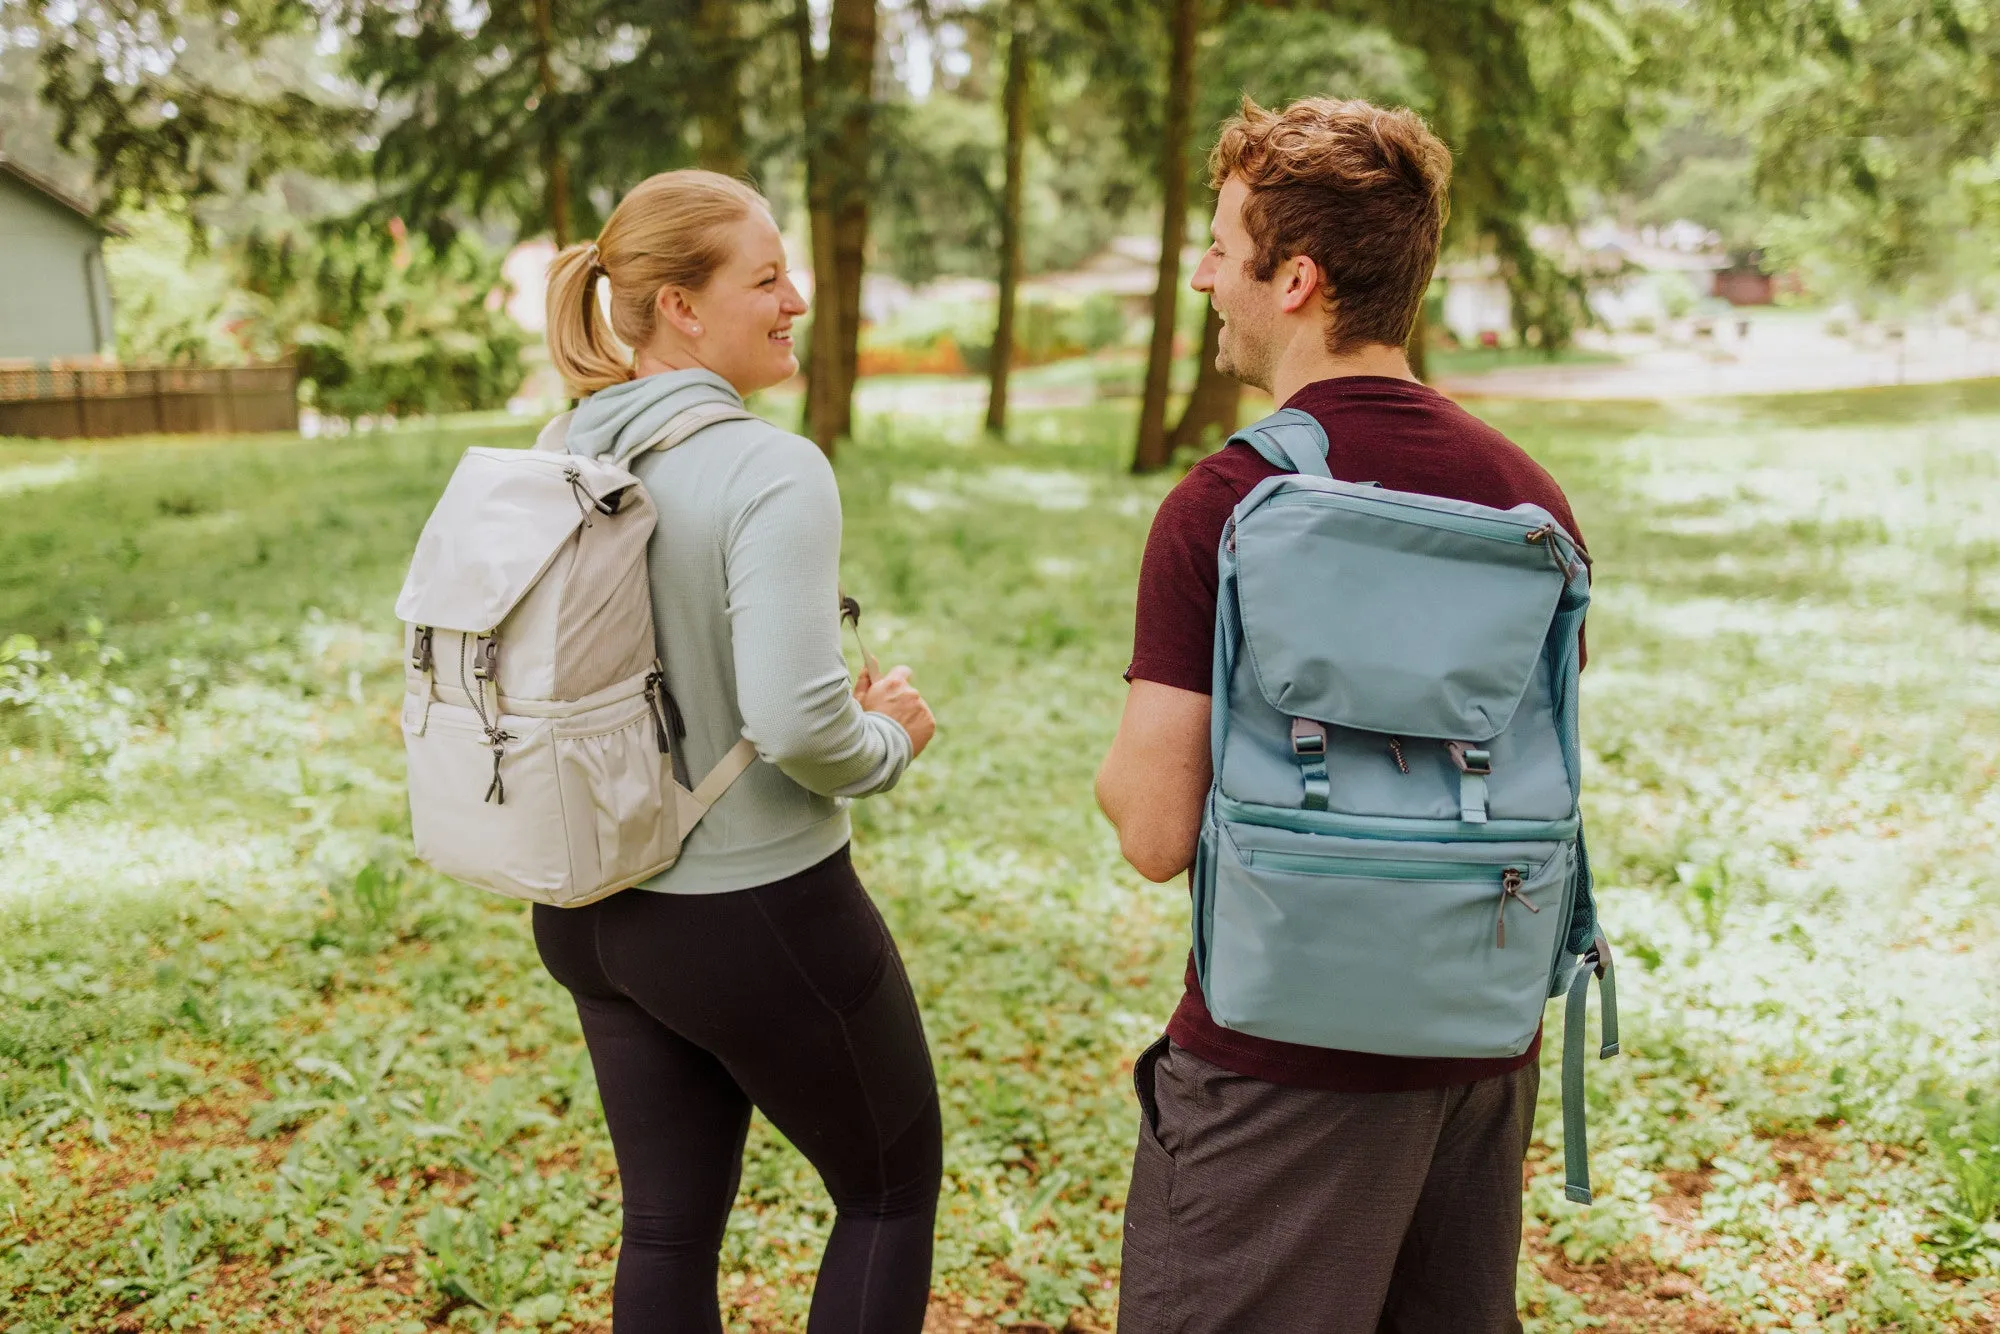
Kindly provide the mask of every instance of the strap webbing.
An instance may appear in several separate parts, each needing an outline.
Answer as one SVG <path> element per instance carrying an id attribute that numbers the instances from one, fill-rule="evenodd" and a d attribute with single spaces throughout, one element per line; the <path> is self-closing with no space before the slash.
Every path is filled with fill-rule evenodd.
<path id="1" fill-rule="evenodd" d="M 639 443 L 617 451 L 610 457 L 610 461 L 621 467 L 628 467 L 640 455 L 647 452 L 664 452 L 678 446 L 706 427 L 728 420 L 755 420 L 755 415 L 734 403 L 716 401 L 696 405 L 676 414 L 661 431 Z"/>
<path id="2" fill-rule="evenodd" d="M 1466 823 L 1483 824 L 1488 822 L 1487 785 L 1485 776 L 1469 772 L 1460 774 L 1459 788 L 1460 792 L 1461 820 Z"/>
<path id="3" fill-rule="evenodd" d="M 1328 733 L 1323 724 L 1311 719 L 1293 718 L 1291 725 L 1292 747 L 1301 767 L 1304 791 L 1303 809 L 1326 811 L 1330 806 L 1330 777 L 1327 764 Z"/>
<path id="4" fill-rule="evenodd" d="M 1324 430 L 1316 418 L 1300 409 L 1283 408 L 1236 433 L 1231 439 L 1246 442 L 1274 466 L 1304 475 L 1331 479 L 1327 461 L 1328 443 Z"/>
<path id="5" fill-rule="evenodd" d="M 1469 743 L 1453 741 L 1445 743 L 1459 774 L 1461 820 L 1466 823 L 1483 824 L 1488 823 L 1488 801 L 1486 777 L 1491 771 L 1491 751 Z"/>
<path id="6" fill-rule="evenodd" d="M 1600 1059 L 1609 1059 L 1619 1051 L 1614 974 L 1609 944 L 1600 933 L 1571 980 L 1566 1004 L 1561 1089 L 1564 1132 L 1565 1196 L 1573 1202 L 1588 1204 L 1593 1200 L 1589 1180 L 1584 1081 L 1584 1033 L 1586 1025 L 1586 997 L 1593 974 L 1599 979 L 1601 1036 Z"/>
<path id="7" fill-rule="evenodd" d="M 733 746 L 692 792 L 692 799 L 705 813 L 758 757 L 755 746 L 747 739 L 741 739 Z"/>

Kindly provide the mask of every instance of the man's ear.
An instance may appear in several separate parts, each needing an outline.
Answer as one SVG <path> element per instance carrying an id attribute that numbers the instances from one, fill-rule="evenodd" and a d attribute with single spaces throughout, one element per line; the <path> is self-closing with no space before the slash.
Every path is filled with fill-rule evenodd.
<path id="1" fill-rule="evenodd" d="M 1281 298 L 1281 308 L 1285 314 L 1296 313 L 1310 301 L 1318 297 L 1322 287 L 1323 275 L 1316 262 L 1310 256 L 1298 255 L 1286 261 L 1281 271 L 1285 280 Z"/>
<path id="2" fill-rule="evenodd" d="M 687 298 L 686 292 L 681 287 L 669 285 L 658 289 L 655 300 L 656 319 L 674 329 L 685 337 L 696 337 L 700 331 L 700 320 Z"/>

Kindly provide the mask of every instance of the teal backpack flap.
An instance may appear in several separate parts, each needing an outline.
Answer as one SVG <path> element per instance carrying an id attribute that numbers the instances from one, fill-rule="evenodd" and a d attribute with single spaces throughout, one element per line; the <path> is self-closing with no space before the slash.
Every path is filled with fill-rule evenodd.
<path id="1" fill-rule="evenodd" d="M 1470 741 L 1488 741 L 1508 725 L 1542 653 L 1567 573 L 1552 545 L 1553 519 L 1533 506 L 1505 511 L 1320 479 L 1285 478 L 1236 522 L 1238 586 L 1244 640 L 1259 686 L 1273 707 L 1289 716 L 1398 736 Z"/>
<path id="2" fill-rule="evenodd" d="M 1601 1055 L 1617 1050 L 1607 952 L 1597 928 L 1578 811 L 1577 636 L 1590 593 L 1583 553 L 1548 513 L 1530 505 L 1507 510 L 1335 480 L 1327 475 L 1325 437 L 1309 414 L 1285 410 L 1234 436 L 1289 473 L 1263 482 L 1239 505 L 1221 543 L 1211 738 L 1215 773 L 1194 870 L 1194 950 L 1198 979 L 1218 1024 L 1261 1037 L 1329 1048 L 1416 1057 L 1494 1058 L 1524 1053 L 1536 1038 L 1547 997 L 1566 994 L 1577 1018 L 1565 1046 L 1565 1118 L 1572 1128 L 1571 1197 L 1582 1197 L 1581 1002 L 1590 977 L 1602 977 L 1607 1028 Z"/>

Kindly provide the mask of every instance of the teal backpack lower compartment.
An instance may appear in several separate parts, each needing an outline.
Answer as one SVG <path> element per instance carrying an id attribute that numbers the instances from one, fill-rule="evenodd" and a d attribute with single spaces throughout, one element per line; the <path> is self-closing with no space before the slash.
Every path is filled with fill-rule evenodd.
<path id="1" fill-rule="evenodd" d="M 1577 639 L 1589 598 L 1589 570 L 1580 550 L 1547 513 L 1530 505 L 1507 510 L 1335 481 L 1326 472 L 1324 435 L 1310 415 L 1286 409 L 1236 435 L 1294 474 L 1265 480 L 1237 508 L 1220 547 L 1212 735 L 1214 774 L 1195 865 L 1193 931 L 1198 981 L 1217 1024 L 1256 1037 L 1339 1050 L 1421 1058 L 1506 1058 L 1531 1048 L 1549 997 L 1568 995 L 1563 1076 L 1567 1194 L 1589 1201 L 1582 1084 L 1585 991 L 1599 978 L 1604 1058 L 1618 1050 L 1610 953 L 1599 932 L 1578 806 Z"/>

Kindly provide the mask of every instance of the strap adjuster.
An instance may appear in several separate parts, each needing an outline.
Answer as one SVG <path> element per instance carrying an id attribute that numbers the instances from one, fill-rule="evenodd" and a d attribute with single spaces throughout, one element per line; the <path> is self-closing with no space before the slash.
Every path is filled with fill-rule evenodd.
<path id="1" fill-rule="evenodd" d="M 1330 778 L 1327 767 L 1328 739 L 1326 725 L 1312 719 L 1292 718 L 1291 737 L 1293 750 L 1300 763 L 1302 786 L 1302 809 L 1327 811 L 1330 801 Z"/>
<path id="2" fill-rule="evenodd" d="M 1492 771 L 1490 751 L 1460 741 L 1447 742 L 1447 747 L 1456 768 L 1462 773 L 1482 777 L 1490 775 Z"/>
<path id="3" fill-rule="evenodd" d="M 414 631 L 410 664 L 413 669 L 426 674 L 434 668 L 433 638 L 433 628 L 426 626 L 417 626 Z"/>

